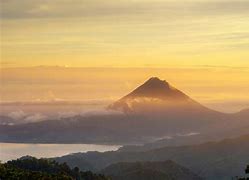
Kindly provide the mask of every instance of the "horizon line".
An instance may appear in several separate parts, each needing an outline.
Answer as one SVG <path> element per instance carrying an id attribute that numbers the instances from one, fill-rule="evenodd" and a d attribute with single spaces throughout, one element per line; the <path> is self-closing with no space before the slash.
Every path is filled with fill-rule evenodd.
<path id="1" fill-rule="evenodd" d="M 188 65 L 174 66 L 170 65 L 158 66 L 150 66 L 152 67 L 146 66 L 76 66 L 58 65 L 43 65 L 25 66 L 9 66 L 3 67 L 5 66 L 0 66 L 0 69 L 6 69 L 31 68 L 62 68 L 66 69 L 75 68 L 96 69 L 180 69 L 197 68 L 195 69 L 202 68 L 213 68 L 232 69 L 249 69 L 249 66 L 235 66 L 211 65 L 207 65 L 203 64 L 205 65 Z"/>

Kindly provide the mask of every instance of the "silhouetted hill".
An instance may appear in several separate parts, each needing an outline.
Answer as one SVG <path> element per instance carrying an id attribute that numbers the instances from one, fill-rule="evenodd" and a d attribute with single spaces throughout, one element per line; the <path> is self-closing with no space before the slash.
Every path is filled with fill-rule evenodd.
<path id="1" fill-rule="evenodd" d="M 248 118 L 249 116 L 249 109 L 243 109 L 245 110 L 241 110 L 240 112 L 234 114 L 236 117 L 241 118 Z"/>
<path id="2" fill-rule="evenodd" d="M 108 176 L 109 176 L 114 180 L 199 180 L 203 179 L 199 177 L 187 169 L 177 164 L 172 161 L 166 161 L 162 162 L 141 162 L 127 163 L 123 162 L 115 164 L 109 166 L 100 172 Z"/>
<path id="3" fill-rule="evenodd" d="M 112 164 L 120 162 L 154 161 L 162 161 L 171 160 L 177 163 L 186 167 L 198 175 L 207 179 L 214 180 L 226 180 L 238 175 L 243 175 L 243 171 L 244 167 L 248 164 L 249 160 L 249 135 L 247 135 L 232 139 L 228 139 L 217 142 L 211 142 L 198 145 L 187 146 L 171 147 L 166 147 L 152 150 L 144 152 L 119 152 L 121 151 L 100 153 L 97 152 L 79 153 L 58 158 L 56 160 L 60 162 L 67 162 L 70 166 L 74 166 L 74 161 L 71 161 L 73 157 L 78 159 L 77 164 L 80 168 L 86 168 L 83 166 L 87 163 L 91 165 L 96 170 L 100 170 Z M 80 165 L 80 161 L 82 161 L 82 166 Z"/>

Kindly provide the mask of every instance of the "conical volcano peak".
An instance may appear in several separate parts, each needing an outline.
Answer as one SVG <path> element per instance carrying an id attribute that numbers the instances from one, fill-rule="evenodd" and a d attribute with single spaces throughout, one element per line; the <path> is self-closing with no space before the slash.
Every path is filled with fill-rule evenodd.
<path id="1" fill-rule="evenodd" d="M 164 100 L 171 100 L 169 99 L 176 100 L 184 100 L 189 99 L 189 97 L 169 84 L 167 81 L 163 80 L 161 80 L 157 77 L 153 77 L 149 79 L 143 84 L 137 88 L 129 94 L 122 98 L 123 100 L 125 99 L 144 98 L 150 98 Z"/>
<path id="2" fill-rule="evenodd" d="M 187 96 L 180 91 L 171 86 L 167 81 L 163 80 L 161 80 L 157 77 L 152 77 L 143 84 L 137 88 L 132 92 L 126 96 L 126 98 L 139 97 L 147 97 L 163 99 L 168 98 L 186 98 Z"/>
<path id="3" fill-rule="evenodd" d="M 152 77 L 145 82 L 161 82 L 162 83 L 167 81 L 163 80 L 162 80 L 157 77 Z"/>
<path id="4" fill-rule="evenodd" d="M 200 105 L 185 94 L 179 90 L 170 85 L 167 81 L 159 79 L 158 77 L 152 77 L 149 79 L 130 93 L 119 100 L 110 105 L 109 108 L 117 110 L 120 110 L 124 112 L 136 112 L 153 111 L 157 112 L 160 111 L 164 111 L 167 109 L 187 109 L 184 107 L 195 107 Z"/>
<path id="5" fill-rule="evenodd" d="M 157 77 L 153 77 L 151 78 L 144 83 L 144 87 L 146 84 L 146 86 L 150 86 L 156 88 L 168 88 L 169 90 L 170 86 L 169 83 L 167 81 L 163 80 L 161 80 Z"/>

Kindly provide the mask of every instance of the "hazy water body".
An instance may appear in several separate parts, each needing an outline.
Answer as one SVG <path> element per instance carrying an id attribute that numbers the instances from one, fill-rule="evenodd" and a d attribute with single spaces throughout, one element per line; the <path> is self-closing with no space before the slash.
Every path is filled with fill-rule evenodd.
<path id="1" fill-rule="evenodd" d="M 0 160 L 3 162 L 7 162 L 5 161 L 16 159 L 21 157 L 27 155 L 33 156 L 39 158 L 44 157 L 48 158 L 51 157 L 62 156 L 67 154 L 79 152 L 96 151 L 103 152 L 108 151 L 112 151 L 116 150 L 121 146 L 109 145 L 105 145 L 85 144 L 29 144 L 9 143 L 0 143 Z"/>

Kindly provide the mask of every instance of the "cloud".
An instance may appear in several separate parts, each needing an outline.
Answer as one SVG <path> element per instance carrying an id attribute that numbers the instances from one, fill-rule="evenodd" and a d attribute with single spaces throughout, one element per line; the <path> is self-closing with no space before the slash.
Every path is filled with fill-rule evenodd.
<path id="1" fill-rule="evenodd" d="M 247 13 L 249 9 L 249 1 L 245 0 L 221 0 L 203 1 L 195 0 L 175 1 L 169 0 L 165 1 L 159 0 L 148 0 L 144 1 L 140 0 L 135 1 L 131 0 L 111 0 L 107 1 L 97 0 L 76 0 L 72 1 L 66 0 L 55 0 L 51 1 L 45 0 L 25 0 L 21 1 L 17 0 L 9 0 L 5 1 L 1 1 L 1 5 L 3 10 L 2 15 L 3 18 L 53 18 L 88 17 L 118 16 L 132 16 L 136 17 L 140 15 L 145 16 L 143 15 L 159 14 L 168 15 L 168 19 L 174 16 L 183 15 L 192 15 L 190 14 L 198 15 L 239 14 L 243 13 Z"/>
<path id="2" fill-rule="evenodd" d="M 100 0 L 75 0 L 71 1 L 65 0 L 25 0 L 21 1 L 17 0 L 10 0 L 6 1 L 1 1 L 2 10 L 1 17 L 5 23 L 3 32 L 7 34 L 4 44 L 5 52 L 10 54 L 14 51 L 23 54 L 28 54 L 33 53 L 37 56 L 46 52 L 51 56 L 55 54 L 63 54 L 67 52 L 73 52 L 90 56 L 94 54 L 113 55 L 113 49 L 118 52 L 122 49 L 132 48 L 139 49 L 136 53 L 145 49 L 149 49 L 151 54 L 154 48 L 149 47 L 154 46 L 158 50 L 164 48 L 168 55 L 179 55 L 188 56 L 198 55 L 204 51 L 214 53 L 223 50 L 227 51 L 240 49 L 244 51 L 248 48 L 248 34 L 245 33 L 248 28 L 247 24 L 249 15 L 249 0 L 187 0 L 183 1 L 177 0 L 110 0 L 106 1 Z M 18 26 L 16 29 L 25 29 L 28 25 L 30 31 L 34 33 L 31 37 L 35 37 L 35 41 L 30 38 L 25 38 L 22 43 L 9 40 L 12 34 L 8 38 L 9 29 L 15 29 L 13 26 Z M 42 26 L 47 27 L 45 31 L 37 33 L 36 27 Z M 21 33 L 16 30 L 14 37 Z M 48 28 L 51 32 L 45 33 Z M 17 23 L 12 25 L 14 19 Z"/>
<path id="3" fill-rule="evenodd" d="M 232 14 L 230 15 L 237 14 L 241 14 L 245 13 L 247 14 L 249 10 L 249 1 L 247 0 L 217 0 L 213 1 L 207 1 L 203 3 L 199 4 L 201 5 L 195 10 L 199 10 L 202 14 L 206 13 L 210 15 L 213 14 L 213 15 L 218 14 L 222 15 L 223 14 Z"/>
<path id="4" fill-rule="evenodd" d="M 94 108 L 92 109 L 83 110 L 80 112 L 69 111 L 67 112 L 58 112 L 58 119 L 69 118 L 71 118 L 77 116 L 86 117 L 93 116 L 110 115 L 116 115 L 123 114 L 122 112 L 118 111 L 112 110 L 101 108 Z"/>
<path id="5" fill-rule="evenodd" d="M 80 100 L 72 100 L 54 99 L 44 99 L 46 100 L 40 99 L 35 99 L 37 100 L 29 101 L 0 101 L 0 105 L 7 106 L 30 106 L 30 105 L 34 106 L 47 105 L 47 106 L 52 105 L 70 105 L 74 106 L 77 105 L 81 106 L 98 105 L 105 105 L 111 102 L 111 100 L 109 99 L 99 99 Z M 21 113 L 23 111 L 17 111 L 17 112 L 13 112 L 14 114 L 18 112 Z"/>
<path id="6" fill-rule="evenodd" d="M 29 123 L 43 121 L 47 119 L 48 117 L 39 113 L 36 113 L 32 115 L 29 115 L 25 118 L 23 119 L 24 123 Z"/>
<path id="7" fill-rule="evenodd" d="M 189 132 L 191 133 L 181 134 L 177 134 L 177 136 L 184 137 L 195 136 L 201 134 L 197 132 Z"/>
<path id="8" fill-rule="evenodd" d="M 26 117 L 26 113 L 22 112 L 24 111 L 19 110 L 18 111 L 10 112 L 8 115 L 9 117 L 15 120 L 19 120 L 25 118 Z"/>
<path id="9" fill-rule="evenodd" d="M 122 112 L 104 109 L 105 108 L 91 108 L 93 109 L 89 109 L 77 111 L 56 111 L 52 113 L 47 113 L 42 111 L 40 112 L 32 112 L 20 110 L 15 111 L 5 114 L 1 114 L 0 124 L 10 124 L 8 125 L 18 124 L 31 123 L 49 120 L 59 120 L 57 121 L 67 118 L 65 119 L 70 119 L 77 116 L 86 117 L 92 116 L 111 115 L 117 115 L 122 114 Z M 12 118 L 6 120 L 5 115 L 10 118 Z"/>
<path id="10" fill-rule="evenodd" d="M 79 115 L 84 116 L 88 116 L 99 115 L 97 116 L 102 115 L 114 115 L 123 114 L 122 112 L 113 110 L 101 109 L 97 109 L 95 110 L 91 110 L 80 113 Z"/>
<path id="11" fill-rule="evenodd" d="M 58 112 L 58 117 L 59 119 L 66 118 L 74 117 L 74 116 L 78 115 L 78 113 L 71 111 L 67 111 L 69 112 Z"/>
<path id="12" fill-rule="evenodd" d="M 21 110 L 16 111 L 10 112 L 10 113 L 6 115 L 9 117 L 12 119 L 13 119 L 13 122 L 11 123 L 17 124 L 36 122 L 46 120 L 48 117 L 40 113 L 27 113 Z"/>

